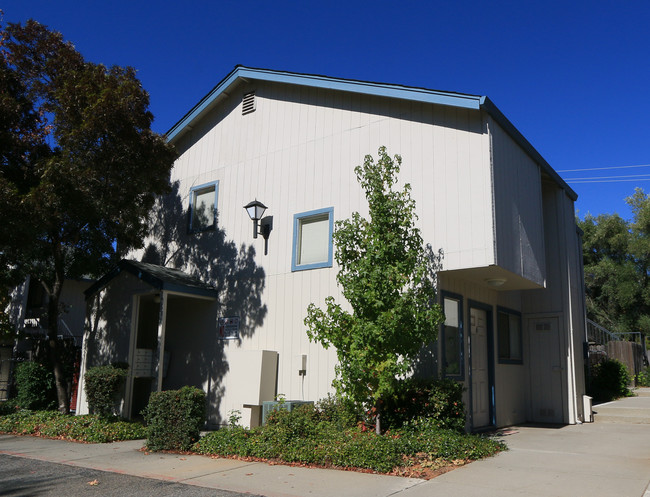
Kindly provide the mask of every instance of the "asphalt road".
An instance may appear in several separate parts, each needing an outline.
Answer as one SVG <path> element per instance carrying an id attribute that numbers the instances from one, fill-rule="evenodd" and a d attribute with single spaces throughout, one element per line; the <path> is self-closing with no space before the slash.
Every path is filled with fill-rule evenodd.
<path id="1" fill-rule="evenodd" d="M 0 496 L 7 497 L 29 496 L 102 497 L 176 497 L 237 497 L 244 496 L 251 497 L 251 495 L 194 486 L 94 470 L 6 455 L 0 455 Z"/>

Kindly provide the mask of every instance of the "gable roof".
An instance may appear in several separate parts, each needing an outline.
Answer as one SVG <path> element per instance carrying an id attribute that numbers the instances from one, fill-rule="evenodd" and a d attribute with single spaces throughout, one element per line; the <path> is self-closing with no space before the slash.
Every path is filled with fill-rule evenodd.
<path id="1" fill-rule="evenodd" d="M 211 286 L 195 278 L 180 270 L 131 260 L 123 259 L 114 268 L 86 290 L 84 292 L 87 299 L 103 289 L 108 283 L 124 271 L 133 275 L 155 288 L 160 290 L 177 292 L 192 295 L 217 298 L 217 291 Z"/>
<path id="2" fill-rule="evenodd" d="M 527 140 L 490 100 L 487 96 L 483 96 L 435 90 L 391 84 L 354 80 L 324 76 L 254 68 L 238 65 L 205 96 L 166 133 L 167 140 L 172 143 L 184 134 L 213 107 L 225 97 L 229 97 L 229 92 L 241 81 L 256 80 L 340 91 L 441 105 L 485 111 L 495 120 L 528 155 L 539 164 L 543 171 L 547 174 L 575 201 L 578 196 Z"/>

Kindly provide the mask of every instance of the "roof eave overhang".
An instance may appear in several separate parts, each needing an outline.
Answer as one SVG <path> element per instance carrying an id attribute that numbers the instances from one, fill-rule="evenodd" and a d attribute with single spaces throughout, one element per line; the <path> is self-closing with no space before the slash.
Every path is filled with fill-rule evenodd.
<path id="1" fill-rule="evenodd" d="M 345 92 L 406 100 L 478 110 L 480 106 L 480 96 L 387 84 L 343 79 L 317 75 L 302 74 L 238 66 L 220 82 L 192 109 L 166 133 L 167 140 L 172 143 L 183 135 L 202 115 L 213 107 L 223 96 L 227 96 L 234 86 L 241 81 L 255 80 L 325 89 Z"/>
<path id="2" fill-rule="evenodd" d="M 110 271 L 87 289 L 84 292 L 86 301 L 91 298 L 105 288 L 109 282 L 125 271 L 131 274 L 155 289 L 190 296 L 195 296 L 204 298 L 217 299 L 218 293 L 216 289 L 202 288 L 196 286 L 188 285 L 166 281 L 155 276 L 145 271 L 142 271 L 123 260 Z"/>
<path id="3" fill-rule="evenodd" d="M 484 96 L 481 99 L 481 108 L 491 116 L 534 161 L 538 163 L 542 170 L 552 178 L 566 193 L 573 201 L 577 200 L 578 196 L 576 192 L 569 186 L 532 145 L 505 116 L 488 97 Z"/>

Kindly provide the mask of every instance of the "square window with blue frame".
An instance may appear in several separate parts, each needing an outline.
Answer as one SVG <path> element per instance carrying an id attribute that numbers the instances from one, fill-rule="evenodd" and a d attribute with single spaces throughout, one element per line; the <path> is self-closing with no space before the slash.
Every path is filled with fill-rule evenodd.
<path id="1" fill-rule="evenodd" d="M 198 232 L 216 229 L 217 202 L 218 196 L 218 181 L 213 182 L 194 187 L 190 191 L 189 222 L 189 232 Z"/>
<path id="2" fill-rule="evenodd" d="M 292 259 L 292 271 L 296 271 L 328 267 L 332 267 L 333 251 L 332 235 L 333 231 L 333 207 L 309 211 L 294 215 L 294 225 Z"/>

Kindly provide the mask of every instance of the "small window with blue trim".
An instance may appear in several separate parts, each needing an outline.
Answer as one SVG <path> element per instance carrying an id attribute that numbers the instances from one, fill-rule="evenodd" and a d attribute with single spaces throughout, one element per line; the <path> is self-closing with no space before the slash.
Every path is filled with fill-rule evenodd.
<path id="1" fill-rule="evenodd" d="M 198 232 L 216 229 L 217 195 L 218 197 L 218 181 L 217 181 L 194 187 L 190 190 L 189 232 Z"/>
<path id="2" fill-rule="evenodd" d="M 498 308 L 497 317 L 498 343 L 498 358 L 500 363 L 523 364 L 521 314 L 518 312 L 503 308 Z"/>
<path id="3" fill-rule="evenodd" d="M 332 240 L 333 226 L 333 207 L 305 212 L 294 215 L 293 251 L 292 256 L 292 271 L 320 268 L 332 266 L 333 248 Z"/>
<path id="4" fill-rule="evenodd" d="M 445 319 L 441 329 L 442 359 L 442 373 L 444 377 L 452 378 L 460 380 L 464 379 L 464 357 L 463 324 L 462 297 L 459 295 L 443 292 L 442 297 L 443 308 Z"/>

